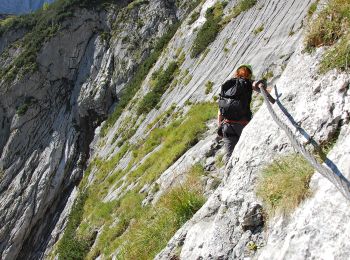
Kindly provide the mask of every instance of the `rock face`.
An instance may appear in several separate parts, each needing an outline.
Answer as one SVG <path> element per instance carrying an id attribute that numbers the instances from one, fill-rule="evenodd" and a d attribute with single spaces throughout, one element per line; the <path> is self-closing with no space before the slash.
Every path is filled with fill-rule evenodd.
<path id="1" fill-rule="evenodd" d="M 34 0 L 36 1 L 30 0 L 2 0 L 0 4 L 0 13 L 3 14 L 20 14 L 29 13 L 34 11 L 42 7 L 44 3 L 50 3 L 54 1 L 55 0 Z"/>
<path id="2" fill-rule="evenodd" d="M 153 1 L 147 6 L 139 6 L 124 14 L 118 13 L 118 8 L 126 5 L 128 1 L 118 1 L 116 11 L 91 11 L 84 9 L 74 9 L 74 16 L 65 21 L 59 33 L 46 42 L 37 56 L 38 71 L 23 78 L 18 78 L 11 82 L 1 80 L 0 117 L 1 124 L 0 135 L 1 172 L 0 191 L 1 219 L 0 240 L 1 259 L 28 259 L 41 257 L 50 241 L 56 241 L 59 234 L 50 235 L 61 215 L 63 209 L 72 190 L 81 178 L 89 155 L 89 145 L 94 136 L 94 130 L 106 116 L 118 93 L 133 74 L 136 67 L 150 51 L 151 43 L 165 32 L 168 26 L 180 19 L 185 12 L 177 7 L 173 2 Z M 5 67 L 18 52 L 12 42 L 20 38 L 24 32 L 7 32 L 0 41 L 3 47 L 10 55 L 2 56 L 0 63 Z M 117 30 L 120 35 L 130 35 L 130 39 L 139 41 L 138 56 L 132 51 L 126 51 L 132 44 L 123 42 L 121 37 L 111 38 L 108 43 L 102 38 L 100 31 L 112 34 Z M 135 17 L 146 20 L 144 24 L 139 30 L 136 24 L 131 23 Z M 146 11 L 155 14 L 149 20 Z M 127 64 L 123 70 L 119 69 L 120 64 Z M 123 23 L 117 23 L 123 14 Z M 9 39 L 5 35 L 16 35 Z"/>
<path id="3" fill-rule="evenodd" d="M 160 118 L 170 110 L 184 114 L 192 104 L 212 100 L 225 80 L 231 76 L 233 69 L 242 63 L 252 63 L 257 77 L 268 72 L 274 75 L 270 81 L 276 85 L 278 100 L 274 107 L 278 114 L 294 129 L 286 110 L 302 129 L 318 142 L 327 141 L 341 127 L 338 141 L 328 158 L 349 178 L 349 125 L 350 103 L 348 91 L 349 76 L 333 71 L 321 76 L 317 70 L 324 49 L 319 49 L 313 54 L 303 54 L 303 34 L 306 14 L 312 1 L 280 1 L 262 0 L 227 23 L 207 50 L 197 58 L 191 58 L 190 54 L 197 31 L 204 24 L 206 11 L 218 1 L 212 0 L 204 1 L 193 11 L 199 15 L 185 19 L 144 80 L 139 90 L 115 123 L 104 134 L 100 134 L 106 123 L 101 124 L 119 101 L 121 91 L 134 76 L 137 66 L 148 57 L 156 39 L 163 35 L 171 25 L 187 17 L 188 1 L 151 0 L 147 1 L 118 1 L 107 10 L 100 9 L 90 10 L 75 8 L 74 15 L 64 21 L 59 32 L 48 39 L 37 55 L 38 71 L 9 82 L 0 80 L 0 206 L 0 222 L 0 251 L 2 259 L 38 259 L 47 257 L 63 233 L 72 204 L 81 191 L 78 186 L 87 165 L 91 163 L 87 185 L 93 186 L 98 174 L 91 158 L 107 161 L 119 153 L 126 140 L 133 147 L 159 126 Z M 225 170 L 215 163 L 217 155 L 223 153 L 221 146 L 215 139 L 216 123 L 211 121 L 207 132 L 158 177 L 142 187 L 140 193 L 146 194 L 142 206 L 155 204 L 171 188 L 185 180 L 188 168 L 200 162 L 210 174 L 204 177 L 206 203 L 172 238 L 155 259 L 265 259 L 346 259 L 349 254 L 348 232 L 340 232 L 348 223 L 347 202 L 332 184 L 315 174 L 312 180 L 313 195 L 289 217 L 278 217 L 267 222 L 263 217 L 262 203 L 255 195 L 256 182 L 262 168 L 274 159 L 294 151 L 287 137 L 276 125 L 263 105 L 245 129 Z M 178 72 L 155 109 L 140 116 L 136 115 L 137 102 L 152 90 L 155 72 L 165 68 L 173 61 L 179 62 Z M 0 52 L 9 54 L 0 56 L 1 67 L 7 67 L 22 51 L 16 44 L 26 33 L 25 29 L 5 32 L 0 39 Z M 126 175 L 118 182 L 111 182 L 106 196 L 101 199 L 105 203 L 116 201 L 127 191 L 134 190 L 138 183 L 128 183 Z M 110 177 L 114 172 L 128 169 L 133 155 L 130 148 L 103 178 Z M 113 248 L 114 252 L 107 256 L 98 251 L 93 257 L 100 259 L 107 257 L 116 258 L 119 248 Z M 223 10 L 227 17 L 239 1 L 232 0 Z M 134 169 L 160 148 L 160 145 L 130 168 Z M 302 143 L 308 143 L 296 128 L 296 134 Z M 206 86 L 211 80 L 214 89 L 208 90 Z M 172 122 L 165 118 L 164 126 Z M 98 240 L 102 229 L 96 231 Z"/>
<path id="4" fill-rule="evenodd" d="M 261 202 L 256 198 L 255 191 L 256 180 L 262 167 L 278 156 L 292 152 L 291 145 L 283 132 L 277 127 L 264 106 L 263 106 L 245 129 L 226 170 L 226 178 L 222 184 L 203 207 L 174 237 L 163 252 L 158 255 L 157 259 L 167 259 L 173 255 L 177 248 L 181 248 L 180 259 L 243 259 L 247 257 L 251 257 L 255 254 L 247 248 L 250 241 L 261 247 L 253 258 L 260 259 L 310 259 L 314 258 L 327 259 L 345 259 L 349 248 L 340 241 L 347 241 L 347 236 L 344 232 L 335 242 L 331 237 L 338 237 L 340 227 L 345 227 L 349 216 L 346 210 L 348 202 L 331 183 L 316 173 L 312 181 L 313 197 L 304 204 L 290 217 L 280 217 L 269 221 L 268 234 L 264 231 L 254 232 L 245 229 L 245 217 Z M 349 76 L 332 72 L 320 77 L 317 72 L 317 66 L 320 59 L 321 51 L 312 56 L 301 54 L 302 45 L 292 58 L 277 84 L 277 88 L 283 108 L 287 110 L 298 124 L 318 142 L 326 140 L 336 129 L 340 120 L 347 122 L 350 101 L 348 93 L 338 91 L 349 82 Z M 337 144 L 329 157 L 346 177 L 350 178 L 348 159 L 349 150 L 345 147 L 349 139 L 346 135 L 349 127 L 346 123 L 342 128 Z M 285 121 L 294 129 L 291 123 L 277 104 L 273 107 Z M 299 133 L 301 143 L 308 141 Z M 305 72 L 300 82 L 300 71 Z M 254 134 L 259 128 L 259 135 Z M 337 218 L 325 217 L 333 215 Z"/>

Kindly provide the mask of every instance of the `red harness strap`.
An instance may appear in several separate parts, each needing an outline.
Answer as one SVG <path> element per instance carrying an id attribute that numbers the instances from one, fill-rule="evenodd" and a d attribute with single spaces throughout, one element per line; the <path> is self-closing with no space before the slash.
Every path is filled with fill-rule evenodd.
<path id="1" fill-rule="evenodd" d="M 225 123 L 232 124 L 237 123 L 235 124 L 240 124 L 244 126 L 245 126 L 250 122 L 247 120 L 240 120 L 238 121 L 225 119 L 224 120 L 223 122 Z"/>

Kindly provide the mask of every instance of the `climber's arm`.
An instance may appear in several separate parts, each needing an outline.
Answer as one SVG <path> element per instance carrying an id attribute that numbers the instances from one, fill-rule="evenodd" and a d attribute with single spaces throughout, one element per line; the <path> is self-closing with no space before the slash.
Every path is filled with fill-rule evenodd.
<path id="1" fill-rule="evenodd" d="M 268 90 L 267 89 L 267 85 L 265 80 L 260 80 L 258 81 L 254 81 L 252 85 L 253 90 L 259 92 L 257 93 L 261 93 L 261 88 L 265 88 L 264 89 L 266 92 L 268 98 L 270 102 L 274 104 L 275 103 L 275 99 L 270 95 Z"/>

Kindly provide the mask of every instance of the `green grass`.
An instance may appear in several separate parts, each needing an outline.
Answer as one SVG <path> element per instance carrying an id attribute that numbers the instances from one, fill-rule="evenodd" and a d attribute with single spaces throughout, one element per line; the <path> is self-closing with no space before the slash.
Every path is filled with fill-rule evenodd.
<path id="1" fill-rule="evenodd" d="M 310 19 L 316 11 L 317 9 L 318 3 L 319 5 L 319 0 L 316 0 L 315 2 L 311 4 L 308 10 L 308 19 Z"/>
<path id="2" fill-rule="evenodd" d="M 106 135 L 110 127 L 114 125 L 126 107 L 140 88 L 144 80 L 151 69 L 158 59 L 163 50 L 171 39 L 177 30 L 180 24 L 175 24 L 169 29 L 167 33 L 160 38 L 155 46 L 152 53 L 150 55 L 145 61 L 140 64 L 134 76 L 131 81 L 130 81 L 122 92 L 120 98 L 116 107 L 114 111 L 108 118 L 103 126 L 101 130 L 101 135 L 104 136 Z"/>
<path id="3" fill-rule="evenodd" d="M 215 166 L 218 168 L 222 168 L 225 164 L 223 157 L 224 157 L 224 154 L 222 154 L 218 155 L 215 159 Z"/>
<path id="4" fill-rule="evenodd" d="M 200 12 L 196 11 L 192 13 L 188 22 L 188 25 L 190 25 L 194 23 L 199 17 L 200 16 Z"/>
<path id="5" fill-rule="evenodd" d="M 273 71 L 268 70 L 267 72 L 262 75 L 262 79 L 267 80 L 268 80 L 274 77 L 274 75 Z"/>
<path id="6" fill-rule="evenodd" d="M 186 185 L 167 195 L 169 199 L 165 209 L 160 206 L 155 208 L 140 206 L 146 194 L 140 194 L 139 190 L 146 184 L 152 185 L 157 178 L 191 147 L 199 141 L 201 136 L 207 129 L 207 121 L 216 117 L 217 108 L 216 104 L 212 103 L 195 104 L 185 115 L 172 114 L 175 117 L 182 116 L 170 124 L 161 128 L 155 128 L 145 139 L 138 142 L 139 146 L 124 144 L 112 159 L 105 161 L 95 157 L 87 170 L 81 183 L 83 187 L 87 185 L 87 180 L 92 173 L 94 174 L 93 182 L 89 187 L 89 191 L 83 203 L 79 203 L 79 216 L 67 233 L 64 245 L 69 245 L 71 241 L 82 243 L 81 250 L 77 247 L 82 254 L 88 259 L 101 255 L 108 256 L 119 248 L 123 248 L 124 256 L 132 257 L 139 249 L 127 247 L 123 242 L 130 238 L 135 237 L 134 244 L 151 243 L 146 245 L 150 249 L 142 253 L 138 259 L 148 259 L 159 251 L 167 241 L 163 237 L 170 238 L 181 224 L 188 219 L 205 202 L 196 190 L 197 183 L 204 172 L 203 168 L 197 165 L 191 169 L 190 177 L 187 182 L 192 188 L 187 190 Z M 107 202 L 102 201 L 113 185 L 113 189 L 121 188 L 123 184 L 127 186 L 135 184 L 133 191 L 122 193 L 119 199 Z M 129 152 L 135 154 L 126 170 L 114 170 L 121 159 Z M 97 237 L 93 250 L 89 248 L 93 239 L 91 235 L 96 230 L 102 229 L 102 233 Z M 59 249 L 69 255 L 70 246 L 64 246 Z M 153 152 L 142 163 L 138 164 L 149 152 Z M 155 239 L 147 240 L 148 234 L 152 234 Z M 159 216 L 152 215 L 154 211 L 162 212 Z M 180 203 L 175 202 L 169 203 L 172 199 L 180 201 Z M 155 225 L 153 229 L 148 228 L 150 224 Z M 131 172 L 131 166 L 138 166 Z M 143 227 L 142 231 L 136 227 Z M 143 258 L 143 253 L 148 255 Z M 153 151 L 159 146 L 159 150 Z M 125 180 L 121 179 L 126 176 Z"/>
<path id="7" fill-rule="evenodd" d="M 184 185 L 174 188 L 164 195 L 155 206 L 147 209 L 147 212 L 140 217 L 131 228 L 129 233 L 125 236 L 126 242 L 122 248 L 123 259 L 153 259 L 157 253 L 165 247 L 167 242 L 182 225 L 193 216 L 194 213 L 200 209 L 206 200 L 202 194 L 203 192 L 198 176 L 198 172 L 202 170 L 196 165 L 190 170 L 189 177 Z"/>
<path id="8" fill-rule="evenodd" d="M 292 212 L 303 200 L 309 196 L 311 192 L 309 188 L 310 180 L 314 172 L 314 170 L 302 156 L 298 155 L 290 155 L 274 161 L 263 170 L 262 175 L 257 186 L 257 194 L 263 201 L 267 212 L 270 217 L 277 213 L 287 214 Z"/>
<path id="9" fill-rule="evenodd" d="M 155 77 L 154 81 L 154 85 L 150 92 L 146 94 L 140 102 L 139 107 L 138 105 L 137 113 L 138 115 L 145 114 L 149 113 L 153 108 L 155 108 L 161 99 L 161 98 L 174 78 L 175 75 L 178 70 L 179 65 L 177 61 L 172 61 L 164 71 L 161 69 L 151 76 Z"/>
<path id="10" fill-rule="evenodd" d="M 200 29 L 197 34 L 192 46 L 191 53 L 191 58 L 197 58 L 216 38 L 220 31 L 222 27 L 221 27 L 220 23 L 222 19 L 224 6 L 223 2 L 219 1 L 212 7 L 207 10 L 206 15 L 206 21 Z"/>
<path id="11" fill-rule="evenodd" d="M 222 24 L 223 26 L 230 22 L 230 21 L 238 16 L 242 13 L 248 10 L 254 6 L 257 2 L 256 0 L 241 0 L 236 6 L 232 8 L 227 16 L 226 15 L 222 21 Z"/>
<path id="12" fill-rule="evenodd" d="M 214 83 L 212 81 L 208 81 L 205 85 L 205 94 L 207 95 L 211 93 L 212 92 Z"/>
<path id="13" fill-rule="evenodd" d="M 191 74 L 187 76 L 184 80 L 184 83 L 183 81 L 184 86 L 187 86 L 191 81 L 193 77 Z"/>
<path id="14" fill-rule="evenodd" d="M 336 68 L 340 70 L 344 70 L 348 69 L 349 63 L 349 57 L 350 47 L 348 43 L 350 38 L 350 33 L 348 29 L 350 17 L 350 2 L 346 0 L 331 0 L 328 5 L 328 6 L 323 9 L 314 21 L 310 24 L 306 39 L 306 50 L 311 51 L 320 46 L 332 46 L 324 55 L 320 65 L 320 72 L 324 73 L 332 69 Z"/>
<path id="15" fill-rule="evenodd" d="M 313 48 L 321 46 L 328 46 L 332 45 L 338 41 L 348 30 L 348 21 L 350 18 L 350 5 L 349 1 L 345 0 L 331 0 L 326 8 L 321 11 L 317 18 L 311 24 L 306 39 L 306 48 Z M 332 17 L 332 19 L 329 18 Z"/>
<path id="16" fill-rule="evenodd" d="M 329 50 L 324 55 L 320 65 L 320 71 L 321 73 L 325 73 L 330 70 L 335 68 L 341 71 L 344 71 L 349 69 L 350 65 L 350 34 L 349 34 L 345 36 L 344 36 Z"/>
<path id="17" fill-rule="evenodd" d="M 264 29 L 264 25 L 261 25 L 258 27 L 253 31 L 255 35 L 260 34 Z"/>
<path id="18" fill-rule="evenodd" d="M 91 241 L 85 238 L 81 238 L 77 237 L 76 232 L 77 227 L 80 225 L 83 217 L 84 209 L 83 211 L 84 204 L 87 198 L 87 193 L 81 193 L 72 208 L 64 234 L 58 245 L 57 253 L 59 254 L 59 259 L 83 259 L 88 252 L 90 247 Z"/>

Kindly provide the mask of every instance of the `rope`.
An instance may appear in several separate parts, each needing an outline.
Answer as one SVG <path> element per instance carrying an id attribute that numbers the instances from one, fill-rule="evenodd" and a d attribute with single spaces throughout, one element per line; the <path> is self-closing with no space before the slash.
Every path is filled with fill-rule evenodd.
<path id="1" fill-rule="evenodd" d="M 273 119 L 277 124 L 286 134 L 291 142 L 292 146 L 312 165 L 314 169 L 318 172 L 324 177 L 328 179 L 343 195 L 347 200 L 350 200 L 350 183 L 345 176 L 340 173 L 340 171 L 326 167 L 318 162 L 314 156 L 307 150 L 305 148 L 302 144 L 300 144 L 297 138 L 294 134 L 292 130 L 279 118 L 273 109 L 268 99 L 268 95 L 265 89 L 262 86 L 261 90 L 264 100 L 269 112 Z"/>

